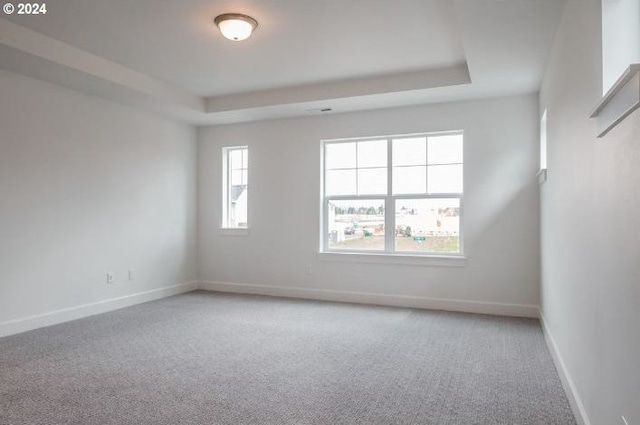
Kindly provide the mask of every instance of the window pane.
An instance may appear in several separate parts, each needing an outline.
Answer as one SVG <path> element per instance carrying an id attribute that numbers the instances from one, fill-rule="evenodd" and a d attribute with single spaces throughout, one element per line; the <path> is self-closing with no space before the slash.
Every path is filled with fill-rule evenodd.
<path id="1" fill-rule="evenodd" d="M 242 152 L 243 152 L 242 159 L 242 168 L 247 169 L 248 167 L 248 149 L 243 149 Z"/>
<path id="2" fill-rule="evenodd" d="M 239 169 L 237 170 L 232 170 L 231 175 L 231 184 L 232 186 L 239 185 L 243 185 L 243 170 Z"/>
<path id="3" fill-rule="evenodd" d="M 420 166 L 418 167 L 393 167 L 393 195 L 402 194 L 426 194 L 426 166 Z"/>
<path id="4" fill-rule="evenodd" d="M 356 142 L 351 143 L 333 143 L 325 145 L 325 169 L 352 168 L 356 168 Z"/>
<path id="5" fill-rule="evenodd" d="M 428 160 L 429 164 L 442 164 L 463 163 L 463 136 L 459 134 L 457 135 L 448 135 L 429 137 L 428 140 Z"/>
<path id="6" fill-rule="evenodd" d="M 231 169 L 238 169 L 242 168 L 242 150 L 240 149 L 234 149 L 229 152 L 230 160 L 230 165 Z"/>
<path id="7" fill-rule="evenodd" d="M 374 195 L 381 194 L 383 195 L 387 193 L 387 168 L 373 168 L 369 169 L 358 169 L 358 195 Z"/>
<path id="8" fill-rule="evenodd" d="M 396 200 L 396 209 L 395 250 L 405 252 L 427 252 L 448 254 L 455 253 L 460 253 L 460 199 L 420 199 L 418 200 Z"/>
<path id="9" fill-rule="evenodd" d="M 248 223 L 247 216 L 247 210 L 248 188 L 245 186 L 232 186 L 230 191 L 229 218 L 229 227 L 242 227 L 246 228 Z"/>
<path id="10" fill-rule="evenodd" d="M 463 174 L 462 165 L 436 165 L 428 167 L 428 179 L 429 193 L 463 193 Z"/>
<path id="11" fill-rule="evenodd" d="M 357 158 L 358 162 L 357 166 L 360 168 L 367 167 L 387 167 L 387 144 L 386 140 L 381 140 L 377 141 L 358 142 L 357 149 Z"/>
<path id="12" fill-rule="evenodd" d="M 328 215 L 328 248 L 336 250 L 351 250 L 384 251 L 385 243 L 384 213 L 385 209 L 385 200 L 350 200 L 330 201 Z"/>
<path id="13" fill-rule="evenodd" d="M 393 166 L 416 165 L 426 165 L 426 137 L 422 137 L 418 138 L 394 139 L 392 143 L 392 152 Z"/>
<path id="14" fill-rule="evenodd" d="M 343 195 L 354 195 L 357 193 L 356 182 L 356 169 L 351 170 L 330 170 L 326 172 L 325 179 L 326 188 L 325 189 L 326 196 Z"/>

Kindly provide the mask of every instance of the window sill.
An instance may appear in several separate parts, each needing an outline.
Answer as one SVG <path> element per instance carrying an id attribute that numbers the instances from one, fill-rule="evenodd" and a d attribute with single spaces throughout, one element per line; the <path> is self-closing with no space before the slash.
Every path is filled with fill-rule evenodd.
<path id="1" fill-rule="evenodd" d="M 429 266 L 442 267 L 465 267 L 467 263 L 467 258 L 463 256 L 448 256 L 426 255 L 396 254 L 370 253 L 329 252 L 319 252 L 318 257 L 322 261 L 355 262 L 397 265 Z"/>
<path id="2" fill-rule="evenodd" d="M 602 138 L 628 116 L 640 107 L 640 64 L 631 64 L 598 104 L 590 116 L 597 119 L 598 131 L 597 137 Z"/>
<path id="3" fill-rule="evenodd" d="M 230 236 L 249 236 L 250 234 L 250 228 L 219 228 L 219 232 L 221 235 Z"/>

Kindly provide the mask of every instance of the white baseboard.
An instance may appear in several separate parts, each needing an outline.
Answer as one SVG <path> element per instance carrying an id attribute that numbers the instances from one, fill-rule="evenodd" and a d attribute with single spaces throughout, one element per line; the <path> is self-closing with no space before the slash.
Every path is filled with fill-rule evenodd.
<path id="1" fill-rule="evenodd" d="M 223 282 L 205 281 L 199 283 L 199 289 L 211 291 L 261 295 L 343 302 L 426 309 L 454 311 L 494 315 L 538 318 L 539 309 L 537 305 L 514 304 L 483 302 L 463 300 L 431 298 L 424 297 L 343 291 L 312 288 L 274 286 Z"/>
<path id="2" fill-rule="evenodd" d="M 545 339 L 566 393 L 568 399 L 578 425 L 592 425 L 589 419 L 574 382 L 566 366 L 561 354 L 544 317 L 542 310 L 540 310 L 539 315 Z"/>
<path id="3" fill-rule="evenodd" d="M 169 286 L 116 298 L 106 300 L 58 310 L 46 313 L 8 321 L 0 323 L 0 337 L 16 334 L 39 328 L 53 325 L 115 310 L 134 305 L 192 291 L 198 289 L 198 283 L 195 281 Z"/>

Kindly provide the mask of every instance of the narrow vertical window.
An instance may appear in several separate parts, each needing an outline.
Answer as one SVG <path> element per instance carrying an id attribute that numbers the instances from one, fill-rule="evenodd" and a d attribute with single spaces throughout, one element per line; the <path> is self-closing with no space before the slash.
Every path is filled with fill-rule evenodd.
<path id="1" fill-rule="evenodd" d="M 630 65 L 640 63 L 640 0 L 602 0 L 602 31 L 603 95 L 607 93 Z"/>
<path id="2" fill-rule="evenodd" d="M 248 150 L 247 146 L 240 146 L 236 147 L 227 147 L 223 148 L 223 214 L 222 227 L 231 229 L 238 228 L 248 228 Z"/>
<path id="3" fill-rule="evenodd" d="M 602 71 L 603 97 L 589 117 L 597 119 L 597 137 L 601 138 L 618 125 L 640 107 L 640 94 L 638 90 L 638 78 L 640 78 L 640 0 L 602 0 Z"/>
<path id="4" fill-rule="evenodd" d="M 545 109 L 543 113 L 542 117 L 540 121 L 540 171 L 547 170 L 547 110 Z"/>

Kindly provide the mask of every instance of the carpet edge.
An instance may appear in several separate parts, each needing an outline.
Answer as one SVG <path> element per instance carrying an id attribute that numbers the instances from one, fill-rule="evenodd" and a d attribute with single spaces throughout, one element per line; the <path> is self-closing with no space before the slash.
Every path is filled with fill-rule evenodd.
<path id="1" fill-rule="evenodd" d="M 40 328 L 54 325 L 95 315 L 108 312 L 131 306 L 192 291 L 198 289 L 198 281 L 191 281 L 163 287 L 118 297 L 52 311 L 45 313 L 11 320 L 0 323 L 0 337 L 8 336 L 17 334 Z"/>
<path id="2" fill-rule="evenodd" d="M 330 301 L 412 308 L 453 311 L 504 316 L 538 318 L 539 310 L 538 305 L 498 303 L 475 301 L 386 294 L 344 291 L 314 288 L 290 287 L 211 281 L 199 281 L 198 289 L 207 291 L 249 294 Z"/>

